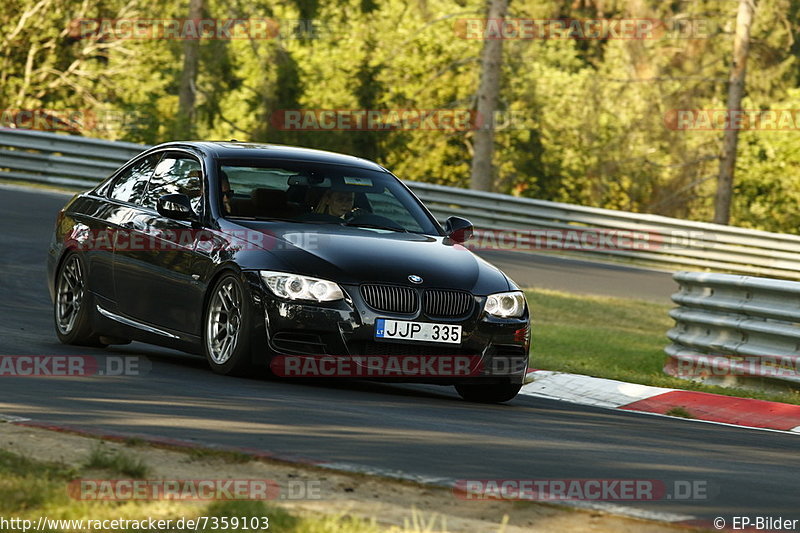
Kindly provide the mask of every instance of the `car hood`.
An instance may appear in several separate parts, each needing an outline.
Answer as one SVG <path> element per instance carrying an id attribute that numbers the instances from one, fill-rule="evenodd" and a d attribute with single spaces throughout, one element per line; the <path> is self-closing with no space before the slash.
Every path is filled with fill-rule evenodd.
<path id="1" fill-rule="evenodd" d="M 423 279 L 419 286 L 425 288 L 434 287 L 466 290 L 478 295 L 508 290 L 510 286 L 507 278 L 499 269 L 475 255 L 464 246 L 454 243 L 446 237 L 333 225 L 245 221 L 237 221 L 237 224 L 247 229 L 265 233 L 269 237 L 262 240 L 261 247 L 275 257 L 266 258 L 264 268 L 273 268 L 276 259 L 294 272 L 327 279 L 345 284 L 355 284 L 375 282 L 410 285 L 409 276 L 416 275 Z"/>

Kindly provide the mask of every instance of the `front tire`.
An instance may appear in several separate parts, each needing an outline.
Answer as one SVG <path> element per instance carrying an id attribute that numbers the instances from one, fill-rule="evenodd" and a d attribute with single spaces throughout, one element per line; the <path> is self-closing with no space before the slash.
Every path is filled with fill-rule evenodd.
<path id="1" fill-rule="evenodd" d="M 204 315 L 204 330 L 203 341 L 204 353 L 209 364 L 214 372 L 225 375 L 243 375 L 251 371 L 250 350 L 251 312 L 245 297 L 245 290 L 240 280 L 234 274 L 226 274 L 219 279 L 212 290 Z"/>
<path id="2" fill-rule="evenodd" d="M 93 309 L 93 298 L 86 286 L 86 278 L 87 268 L 82 256 L 75 252 L 69 252 L 62 262 L 57 274 L 54 307 L 55 330 L 61 343 L 72 345 L 97 346 L 105 346 L 99 340 L 99 336 L 93 331 L 91 326 Z"/>
<path id="3" fill-rule="evenodd" d="M 455 388 L 459 395 L 466 401 L 480 403 L 499 403 L 508 401 L 512 399 L 517 395 L 521 388 L 522 384 L 515 384 L 507 383 L 479 384 L 456 384 Z"/>

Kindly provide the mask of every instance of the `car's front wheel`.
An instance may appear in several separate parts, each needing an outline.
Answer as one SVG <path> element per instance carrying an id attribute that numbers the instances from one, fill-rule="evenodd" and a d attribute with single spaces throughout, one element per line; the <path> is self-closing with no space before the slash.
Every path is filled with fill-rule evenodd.
<path id="1" fill-rule="evenodd" d="M 514 398 L 519 392 L 521 388 L 521 384 L 515 384 L 507 383 L 477 384 L 459 384 L 455 385 L 455 389 L 462 398 L 467 401 L 481 403 L 498 403 L 508 401 Z"/>
<path id="2" fill-rule="evenodd" d="M 57 274 L 54 308 L 54 314 L 57 337 L 63 344 L 103 346 L 98 336 L 92 329 L 91 325 L 92 303 L 91 293 L 87 290 L 86 281 L 87 269 L 82 256 L 75 252 L 70 252 L 63 260 Z"/>
<path id="3" fill-rule="evenodd" d="M 204 352 L 211 368 L 217 373 L 227 375 L 243 375 L 251 369 L 249 334 L 251 324 L 250 309 L 245 300 L 245 290 L 239 279 L 234 274 L 226 274 L 219 279 L 212 289 L 204 315 Z"/>

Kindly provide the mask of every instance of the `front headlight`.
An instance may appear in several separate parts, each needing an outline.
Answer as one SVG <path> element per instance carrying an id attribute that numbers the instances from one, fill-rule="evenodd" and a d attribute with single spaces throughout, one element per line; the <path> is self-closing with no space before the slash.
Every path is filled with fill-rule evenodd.
<path id="1" fill-rule="evenodd" d="M 339 300 L 345 298 L 342 290 L 336 283 L 321 279 L 287 273 L 270 271 L 260 271 L 261 276 L 269 289 L 278 297 L 294 300 L 307 300 L 321 302 Z"/>
<path id="2" fill-rule="evenodd" d="M 491 315 L 503 318 L 519 317 L 523 315 L 525 308 L 525 298 L 523 292 L 519 291 L 508 292 L 493 294 L 488 296 L 484 309 L 485 312 Z"/>

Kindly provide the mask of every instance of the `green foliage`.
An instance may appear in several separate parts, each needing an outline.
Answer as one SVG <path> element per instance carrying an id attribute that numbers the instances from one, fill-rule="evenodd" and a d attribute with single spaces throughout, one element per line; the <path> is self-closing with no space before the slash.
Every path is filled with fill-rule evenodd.
<path id="1" fill-rule="evenodd" d="M 695 418 L 695 416 L 683 406 L 676 406 L 667 410 L 664 414 L 670 416 L 691 419 Z"/>
<path id="2" fill-rule="evenodd" d="M 147 466 L 141 459 L 120 451 L 113 451 L 106 448 L 101 444 L 92 448 L 88 457 L 84 465 L 85 468 L 106 470 L 115 474 L 119 474 L 136 478 L 144 478 L 147 474 L 149 470 Z"/>
<path id="3" fill-rule="evenodd" d="M 650 39 L 506 40 L 496 139 L 497 191 L 530 197 L 703 220 L 710 220 L 722 131 L 673 131 L 664 120 L 673 109 L 724 109 L 737 3 L 724 0 L 681 2 L 565 2 L 561 0 L 514 0 L 509 17 L 541 19 L 564 18 L 659 19 L 671 28 L 695 29 L 692 35 L 675 29 Z M 216 19 L 270 19 L 280 24 L 279 36 L 269 39 L 201 40 L 195 129 L 198 137 L 287 143 L 344 152 L 378 160 L 404 179 L 468 186 L 473 131 L 283 131 L 271 119 L 284 109 L 475 109 L 482 40 L 461 38 L 457 31 L 459 20 L 486 16 L 484 0 L 443 1 L 365 0 L 275 2 L 206 0 L 205 12 Z M 77 133 L 155 144 L 176 136 L 179 81 L 182 67 L 183 41 L 156 39 L 99 40 L 75 38 L 72 21 L 84 18 L 185 18 L 186 1 L 104 0 L 78 3 L 53 0 L 9 0 L 0 6 L 0 107 L 15 109 L 90 109 L 99 119 Z M 800 233 L 797 131 L 741 133 L 732 223 L 754 228 Z M 752 35 L 747 84 L 747 107 L 758 109 L 798 108 L 800 100 L 796 87 L 800 79 L 800 0 L 763 0 L 758 2 Z"/>
<path id="4" fill-rule="evenodd" d="M 63 465 L 35 461 L 27 457 L 2 450 L 0 450 L 0 512 L 7 514 L 11 512 L 36 508 L 53 498 L 65 496 L 64 484 L 76 475 L 75 471 Z"/>
<path id="5" fill-rule="evenodd" d="M 800 132 L 774 131 L 745 131 L 740 134 L 736 174 L 737 178 L 734 193 L 734 211 L 739 225 L 750 228 L 781 232 L 800 233 Z M 790 89 L 785 100 L 773 104 L 768 107 L 775 110 L 800 109 L 800 89 Z M 750 101 L 746 107 L 755 108 Z"/>

